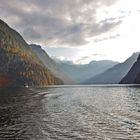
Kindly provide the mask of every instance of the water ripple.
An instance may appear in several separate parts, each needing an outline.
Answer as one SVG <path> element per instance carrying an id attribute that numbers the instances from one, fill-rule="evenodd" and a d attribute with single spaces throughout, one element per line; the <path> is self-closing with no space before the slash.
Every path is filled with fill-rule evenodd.
<path id="1" fill-rule="evenodd" d="M 0 95 L 0 140 L 14 139 L 27 140 L 81 140 L 140 140 L 140 88 L 138 87 L 110 87 L 98 87 L 85 87 L 79 86 L 81 87 L 58 87 L 42 88 L 20 89 L 11 89 L 1 90 Z"/>

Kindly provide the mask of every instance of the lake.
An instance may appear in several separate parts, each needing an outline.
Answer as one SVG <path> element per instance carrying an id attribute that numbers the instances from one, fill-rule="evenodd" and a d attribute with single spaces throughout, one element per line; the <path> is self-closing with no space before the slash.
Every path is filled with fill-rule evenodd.
<path id="1" fill-rule="evenodd" d="M 60 86 L 36 88 L 20 89 L 13 88 L 5 89 L 0 89 L 0 140 L 14 139 L 27 140 L 93 140 L 140 140 L 140 86 L 109 86 Z"/>

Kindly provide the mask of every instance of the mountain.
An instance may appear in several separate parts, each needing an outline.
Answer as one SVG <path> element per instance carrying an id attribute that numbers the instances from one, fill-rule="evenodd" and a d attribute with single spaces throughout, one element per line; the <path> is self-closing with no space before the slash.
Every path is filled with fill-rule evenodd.
<path id="1" fill-rule="evenodd" d="M 57 61 L 57 63 L 61 70 L 72 79 L 78 84 L 81 83 L 86 80 L 89 79 L 89 78 L 101 73 L 106 70 L 112 67 L 117 64 L 119 63 L 117 62 L 116 62 L 108 60 L 104 60 L 102 61 L 93 61 L 88 64 L 82 64 L 84 65 L 78 64 L 74 64 L 71 62 L 72 63 L 66 61 L 66 62 L 61 61 Z"/>
<path id="2" fill-rule="evenodd" d="M 32 50 L 19 33 L 18 33 L 9 27 L 6 23 L 1 20 L 0 21 L 0 60 L 1 58 L 0 65 L 0 86 L 23 86 L 26 84 L 28 84 L 30 86 L 40 86 L 54 84 L 60 84 L 64 83 L 60 79 L 55 77 L 43 64 L 39 58 L 37 56 Z"/>
<path id="3" fill-rule="evenodd" d="M 134 64 L 130 70 L 126 75 L 120 82 L 120 84 L 140 84 L 140 54 L 137 60 Z"/>
<path id="4" fill-rule="evenodd" d="M 93 77 L 83 83 L 87 84 L 116 84 L 120 82 L 120 81 L 128 72 L 137 59 L 139 54 L 138 52 L 136 53 L 135 53 L 124 62 L 116 65 L 113 67 L 94 77 Z"/>
<path id="5" fill-rule="evenodd" d="M 42 49 L 40 45 L 32 44 L 30 46 L 31 48 L 34 52 L 39 58 L 46 67 L 57 77 L 63 80 L 64 82 L 64 84 L 71 84 L 75 83 L 70 79 L 72 78 L 69 77 L 61 71 L 59 67 L 54 60 L 49 57 L 49 55 L 45 52 L 46 51 Z"/>

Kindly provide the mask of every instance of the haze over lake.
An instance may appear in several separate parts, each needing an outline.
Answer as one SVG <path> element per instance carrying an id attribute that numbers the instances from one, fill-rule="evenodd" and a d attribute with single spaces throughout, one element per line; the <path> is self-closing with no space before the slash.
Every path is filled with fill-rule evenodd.
<path id="1" fill-rule="evenodd" d="M 56 139 L 59 140 L 92 140 L 97 139 L 106 140 L 118 140 L 122 139 L 131 140 L 139 140 L 140 138 L 140 99 L 140 86 L 115 86 L 109 85 L 111 86 L 59 86 L 44 88 L 13 89 L 1 89 L 0 96 L 0 139 L 11 139 L 52 140 Z"/>

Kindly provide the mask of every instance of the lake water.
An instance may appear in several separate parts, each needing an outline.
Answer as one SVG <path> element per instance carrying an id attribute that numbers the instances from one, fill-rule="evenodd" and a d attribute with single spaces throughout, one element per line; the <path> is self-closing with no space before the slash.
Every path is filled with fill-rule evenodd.
<path id="1" fill-rule="evenodd" d="M 23 140 L 89 140 L 140 140 L 140 86 L 122 86 L 124 87 L 116 86 L 61 86 L 59 87 L 38 88 L 18 89 L 0 89 L 0 140 L 14 139 Z"/>

